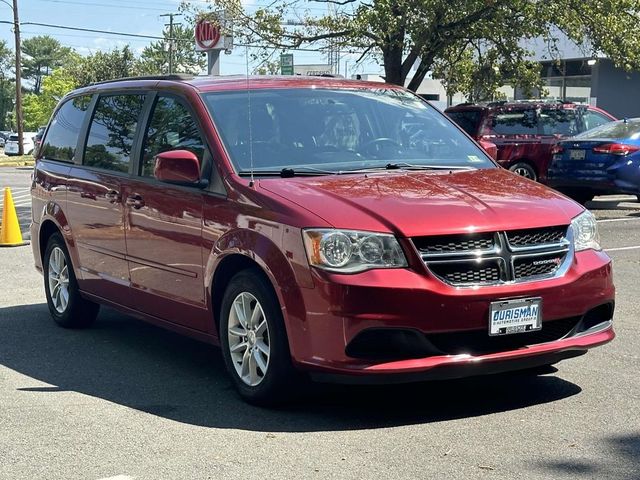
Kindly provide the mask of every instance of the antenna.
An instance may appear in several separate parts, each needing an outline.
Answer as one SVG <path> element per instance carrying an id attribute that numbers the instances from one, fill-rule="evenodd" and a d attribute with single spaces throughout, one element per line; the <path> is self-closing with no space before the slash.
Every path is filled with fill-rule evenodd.
<path id="1" fill-rule="evenodd" d="M 251 106 L 251 96 L 249 84 L 249 66 L 248 49 L 248 45 L 245 45 L 245 53 L 246 75 L 246 85 L 248 105 L 248 115 L 249 143 L 250 165 L 250 179 L 249 186 L 252 187 L 254 186 L 254 173 L 253 150 L 252 125 Z"/>

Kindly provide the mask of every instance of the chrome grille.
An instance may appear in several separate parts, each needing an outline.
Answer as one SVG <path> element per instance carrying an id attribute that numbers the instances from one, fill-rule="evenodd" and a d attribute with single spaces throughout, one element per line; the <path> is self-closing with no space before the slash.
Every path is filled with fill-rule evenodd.
<path id="1" fill-rule="evenodd" d="M 419 237 L 414 239 L 414 242 L 419 251 L 423 253 L 436 253 L 459 252 L 474 250 L 485 250 L 493 248 L 495 244 L 495 240 L 493 232 L 486 234 L 460 235 L 452 235 L 432 237 Z"/>
<path id="2" fill-rule="evenodd" d="M 516 247 L 524 247 L 544 244 L 561 242 L 565 236 L 567 227 L 548 227 L 546 228 L 511 231 L 507 231 L 506 234 L 510 245 Z"/>
<path id="3" fill-rule="evenodd" d="M 479 286 L 538 280 L 564 275 L 573 257 L 572 233 L 566 225 L 553 227 L 523 230 L 427 237 L 417 237 L 412 240 L 431 272 L 442 281 L 453 286 Z"/>

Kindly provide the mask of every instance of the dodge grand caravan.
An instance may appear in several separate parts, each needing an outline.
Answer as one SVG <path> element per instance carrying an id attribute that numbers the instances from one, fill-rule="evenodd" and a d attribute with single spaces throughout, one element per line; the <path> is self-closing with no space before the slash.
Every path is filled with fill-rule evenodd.
<path id="1" fill-rule="evenodd" d="M 576 356 L 613 339 L 614 290 L 610 258 L 600 249 L 594 217 L 577 203 L 541 185 L 500 168 L 448 118 L 401 87 L 327 78 L 232 77 L 200 78 L 165 77 L 129 79 L 98 84 L 72 92 L 60 102 L 45 133 L 34 172 L 32 242 L 36 267 L 44 274 L 46 298 L 53 319 L 63 327 L 87 327 L 94 321 L 101 303 L 173 330 L 221 346 L 226 368 L 243 398 L 264 403 L 282 399 L 295 390 L 293 381 L 308 376 L 316 380 L 359 383 L 402 382 L 533 369 Z"/>

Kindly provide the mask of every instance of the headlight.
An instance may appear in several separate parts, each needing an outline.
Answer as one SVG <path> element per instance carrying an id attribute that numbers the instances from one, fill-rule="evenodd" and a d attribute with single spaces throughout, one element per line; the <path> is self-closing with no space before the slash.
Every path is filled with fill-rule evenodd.
<path id="1" fill-rule="evenodd" d="M 588 211 L 585 211 L 572 220 L 571 225 L 573 230 L 575 251 L 580 251 L 588 249 L 600 250 L 599 237 L 596 220 L 592 213 Z"/>
<path id="2" fill-rule="evenodd" d="M 397 240 L 393 235 L 369 232 L 331 229 L 314 229 L 302 231 L 307 255 L 310 265 L 330 271 L 344 273 L 354 273 L 376 268 L 401 268 L 407 266 L 407 260 Z"/>

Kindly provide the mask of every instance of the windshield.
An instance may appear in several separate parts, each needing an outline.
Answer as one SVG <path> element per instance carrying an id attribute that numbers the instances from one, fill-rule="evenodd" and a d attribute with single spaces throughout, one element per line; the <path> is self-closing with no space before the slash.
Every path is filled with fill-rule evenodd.
<path id="1" fill-rule="evenodd" d="M 591 139 L 638 139 L 640 136 L 640 119 L 630 119 L 632 120 L 610 122 L 595 128 L 576 136 L 573 138 L 586 140 Z"/>
<path id="2" fill-rule="evenodd" d="M 321 170 L 325 173 L 373 168 L 383 168 L 390 165 L 418 167 L 491 168 L 495 166 L 484 153 L 446 118 L 432 107 L 409 93 L 386 88 L 374 89 L 323 89 L 301 88 L 242 91 L 207 93 L 204 97 L 236 169 L 241 173 L 250 171 L 252 159 L 255 172 L 288 169 L 299 171 Z"/>

